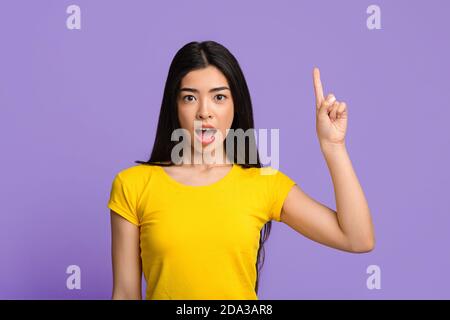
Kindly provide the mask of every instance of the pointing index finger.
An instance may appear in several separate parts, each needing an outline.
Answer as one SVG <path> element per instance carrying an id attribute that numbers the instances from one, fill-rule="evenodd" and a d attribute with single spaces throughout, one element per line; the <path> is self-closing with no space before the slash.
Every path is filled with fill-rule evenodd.
<path id="1" fill-rule="evenodd" d="M 322 84 L 320 78 L 320 72 L 318 68 L 316 66 L 313 71 L 314 88 L 315 92 L 316 102 L 316 106 L 319 107 L 324 99 L 323 93 L 323 89 Z"/>

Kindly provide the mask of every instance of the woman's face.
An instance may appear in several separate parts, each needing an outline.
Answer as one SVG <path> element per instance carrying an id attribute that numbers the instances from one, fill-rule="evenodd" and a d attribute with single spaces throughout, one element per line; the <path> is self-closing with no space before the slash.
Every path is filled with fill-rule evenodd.
<path id="1" fill-rule="evenodd" d="M 177 99 L 178 111 L 178 116 L 181 127 L 189 131 L 191 138 L 190 142 L 196 152 L 206 153 L 205 151 L 213 153 L 218 148 L 223 148 L 223 142 L 226 137 L 227 131 L 233 122 L 234 108 L 233 100 L 227 79 L 220 70 L 213 66 L 208 67 L 192 71 L 185 75 L 181 82 Z M 206 130 L 202 130 L 202 126 L 210 126 L 211 128 Z"/>

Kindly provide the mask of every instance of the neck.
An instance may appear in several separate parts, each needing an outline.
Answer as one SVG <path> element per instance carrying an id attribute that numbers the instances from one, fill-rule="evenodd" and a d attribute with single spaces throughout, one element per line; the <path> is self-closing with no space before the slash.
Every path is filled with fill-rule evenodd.
<path id="1" fill-rule="evenodd" d="M 191 150 L 191 154 L 187 154 L 186 156 L 187 157 L 183 156 L 181 165 L 186 166 L 192 166 L 208 168 L 212 167 L 221 166 L 228 166 L 232 165 L 233 161 L 228 158 L 224 149 L 221 151 L 217 151 L 217 149 L 210 151 L 203 150 L 203 152 L 198 151 L 193 148 Z"/>

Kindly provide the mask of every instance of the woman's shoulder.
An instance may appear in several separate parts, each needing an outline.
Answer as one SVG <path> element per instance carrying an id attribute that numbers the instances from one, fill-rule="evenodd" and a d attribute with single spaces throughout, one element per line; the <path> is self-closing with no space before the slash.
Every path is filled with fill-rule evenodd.
<path id="1" fill-rule="evenodd" d="M 119 171 L 116 175 L 123 181 L 129 183 L 144 183 L 148 181 L 157 169 L 155 165 L 145 164 L 135 164 L 137 165 L 130 166 L 126 168 Z"/>
<path id="2" fill-rule="evenodd" d="M 246 176 L 251 177 L 253 178 L 258 177 L 262 179 L 267 179 L 267 178 L 281 173 L 282 172 L 272 166 L 260 167 L 253 167 L 245 168 L 241 166 L 240 166 L 242 174 Z"/>

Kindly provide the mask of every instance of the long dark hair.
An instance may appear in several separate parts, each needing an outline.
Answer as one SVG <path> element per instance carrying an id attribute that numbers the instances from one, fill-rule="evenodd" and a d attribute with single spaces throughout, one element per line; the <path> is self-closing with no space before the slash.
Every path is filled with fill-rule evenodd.
<path id="1" fill-rule="evenodd" d="M 141 164 L 170 166 L 174 164 L 171 160 L 171 151 L 178 142 L 171 140 L 171 135 L 174 130 L 180 128 L 177 110 L 177 98 L 182 78 L 188 73 L 193 70 L 205 68 L 212 65 L 218 68 L 224 75 L 228 81 L 233 98 L 234 108 L 234 115 L 232 124 L 230 129 L 240 129 L 244 131 L 254 128 L 253 112 L 250 94 L 244 75 L 236 59 L 226 47 L 214 41 L 206 41 L 202 42 L 190 42 L 183 46 L 175 55 L 170 66 L 164 90 L 155 139 L 149 161 L 134 161 Z M 230 160 L 244 168 L 257 167 L 262 167 L 255 141 L 251 138 L 245 140 L 245 154 L 226 149 L 226 138 L 224 142 L 224 149 Z M 255 267 L 257 276 L 254 290 L 258 293 L 260 271 L 264 263 L 265 254 L 264 245 L 270 234 L 272 222 L 268 221 L 261 230 L 257 260 Z M 256 156 L 256 161 L 249 161 L 250 153 Z"/>

